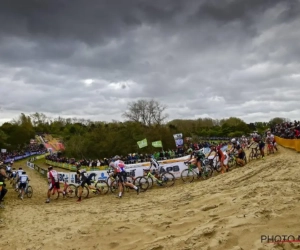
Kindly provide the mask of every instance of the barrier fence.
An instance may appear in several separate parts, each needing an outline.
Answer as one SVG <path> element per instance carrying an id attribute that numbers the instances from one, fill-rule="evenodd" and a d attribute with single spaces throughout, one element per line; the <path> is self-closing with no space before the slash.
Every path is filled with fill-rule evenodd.
<path id="1" fill-rule="evenodd" d="M 298 152 L 300 152 L 300 139 L 285 139 L 275 136 L 275 139 L 278 144 L 284 147 L 296 150 Z"/>

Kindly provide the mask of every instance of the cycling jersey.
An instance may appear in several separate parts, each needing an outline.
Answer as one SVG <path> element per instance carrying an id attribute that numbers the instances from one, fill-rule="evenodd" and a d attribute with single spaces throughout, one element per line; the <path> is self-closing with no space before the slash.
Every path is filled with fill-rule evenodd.
<path id="1" fill-rule="evenodd" d="M 23 170 L 21 169 L 22 170 L 17 170 L 17 175 L 19 178 L 22 174 Z"/>
<path id="2" fill-rule="evenodd" d="M 113 167 L 116 171 L 116 172 L 120 173 L 121 172 L 125 172 L 125 165 L 123 161 L 122 160 L 118 160 L 114 162 Z"/>
<path id="3" fill-rule="evenodd" d="M 51 170 L 47 173 L 47 177 L 50 184 L 51 183 L 53 184 L 59 182 L 58 175 L 57 171 L 55 170 Z"/>
<path id="4" fill-rule="evenodd" d="M 20 183 L 27 183 L 28 179 L 28 176 L 23 174 L 20 176 Z"/>
<path id="5" fill-rule="evenodd" d="M 152 158 L 151 157 L 150 164 L 151 162 L 150 169 L 152 165 L 153 166 L 158 169 L 160 164 L 158 163 L 156 159 Z"/>
<path id="6" fill-rule="evenodd" d="M 274 143 L 275 141 L 275 136 L 272 134 L 268 135 L 267 134 L 266 140 L 270 142 L 270 143 Z"/>

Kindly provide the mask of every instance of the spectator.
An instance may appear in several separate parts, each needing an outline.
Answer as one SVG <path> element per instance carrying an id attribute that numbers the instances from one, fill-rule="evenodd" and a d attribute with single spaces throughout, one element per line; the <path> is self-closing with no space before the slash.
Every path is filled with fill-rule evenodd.
<path id="1" fill-rule="evenodd" d="M 7 192 L 7 188 L 6 190 L 5 185 L 6 187 L 5 183 L 6 173 L 4 168 L 1 168 L 0 171 L 0 206 L 1 204 L 4 200 L 3 200 Z"/>

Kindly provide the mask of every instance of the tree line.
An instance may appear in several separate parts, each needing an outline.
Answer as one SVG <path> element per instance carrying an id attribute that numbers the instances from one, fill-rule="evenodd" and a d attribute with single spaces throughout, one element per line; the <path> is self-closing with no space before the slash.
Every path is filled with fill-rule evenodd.
<path id="1" fill-rule="evenodd" d="M 64 154 L 69 157 L 82 158 L 98 158 L 109 157 L 116 154 L 120 154 L 124 155 L 135 152 L 144 153 L 152 153 L 160 149 L 154 148 L 150 144 L 147 148 L 138 149 L 137 141 L 147 138 L 149 142 L 162 140 L 164 150 L 174 149 L 175 145 L 173 134 L 182 133 L 184 137 L 191 137 L 193 142 L 198 142 L 200 137 L 239 137 L 243 135 L 248 135 L 255 130 L 262 132 L 269 127 L 287 120 L 288 119 L 276 117 L 267 122 L 255 122 L 247 124 L 242 120 L 236 117 L 231 117 L 227 119 L 216 120 L 209 118 L 201 118 L 193 120 L 179 119 L 166 122 L 168 116 L 165 112 L 166 106 L 154 100 L 140 100 L 128 104 L 127 110 L 123 115 L 125 122 L 116 121 L 108 122 L 96 121 L 74 118 L 51 118 L 42 113 L 36 113 L 27 115 L 23 113 L 16 119 L 1 125 L 0 130 L 0 148 L 4 148 L 10 150 L 16 150 L 20 149 L 29 143 L 30 139 L 33 139 L 37 133 L 45 133 L 50 134 L 61 139 L 66 147 Z"/>

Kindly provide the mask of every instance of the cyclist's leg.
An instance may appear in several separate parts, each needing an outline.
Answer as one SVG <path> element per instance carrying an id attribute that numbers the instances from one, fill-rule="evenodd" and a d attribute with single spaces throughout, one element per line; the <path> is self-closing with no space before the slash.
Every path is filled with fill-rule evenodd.
<path id="1" fill-rule="evenodd" d="M 47 198 L 46 203 L 49 203 L 50 201 L 50 197 L 52 189 L 53 191 L 54 186 L 51 182 L 48 187 Z"/>
<path id="2" fill-rule="evenodd" d="M 259 146 L 262 157 L 263 159 L 265 156 L 264 151 L 265 147 L 265 143 L 264 142 L 260 142 Z"/>
<path id="3" fill-rule="evenodd" d="M 202 172 L 202 162 L 200 158 L 197 158 L 197 162 L 195 163 L 198 165 L 196 165 L 198 169 L 199 173 L 199 176 Z"/>
<path id="4" fill-rule="evenodd" d="M 124 190 L 123 189 L 123 182 L 124 184 L 123 176 L 121 175 L 119 175 L 118 182 L 119 189 L 119 193 L 118 197 L 121 198 Z"/>
<path id="5" fill-rule="evenodd" d="M 78 200 L 76 201 L 81 201 L 81 198 L 84 186 L 85 186 L 86 181 L 84 180 L 83 180 L 78 188 Z"/>

